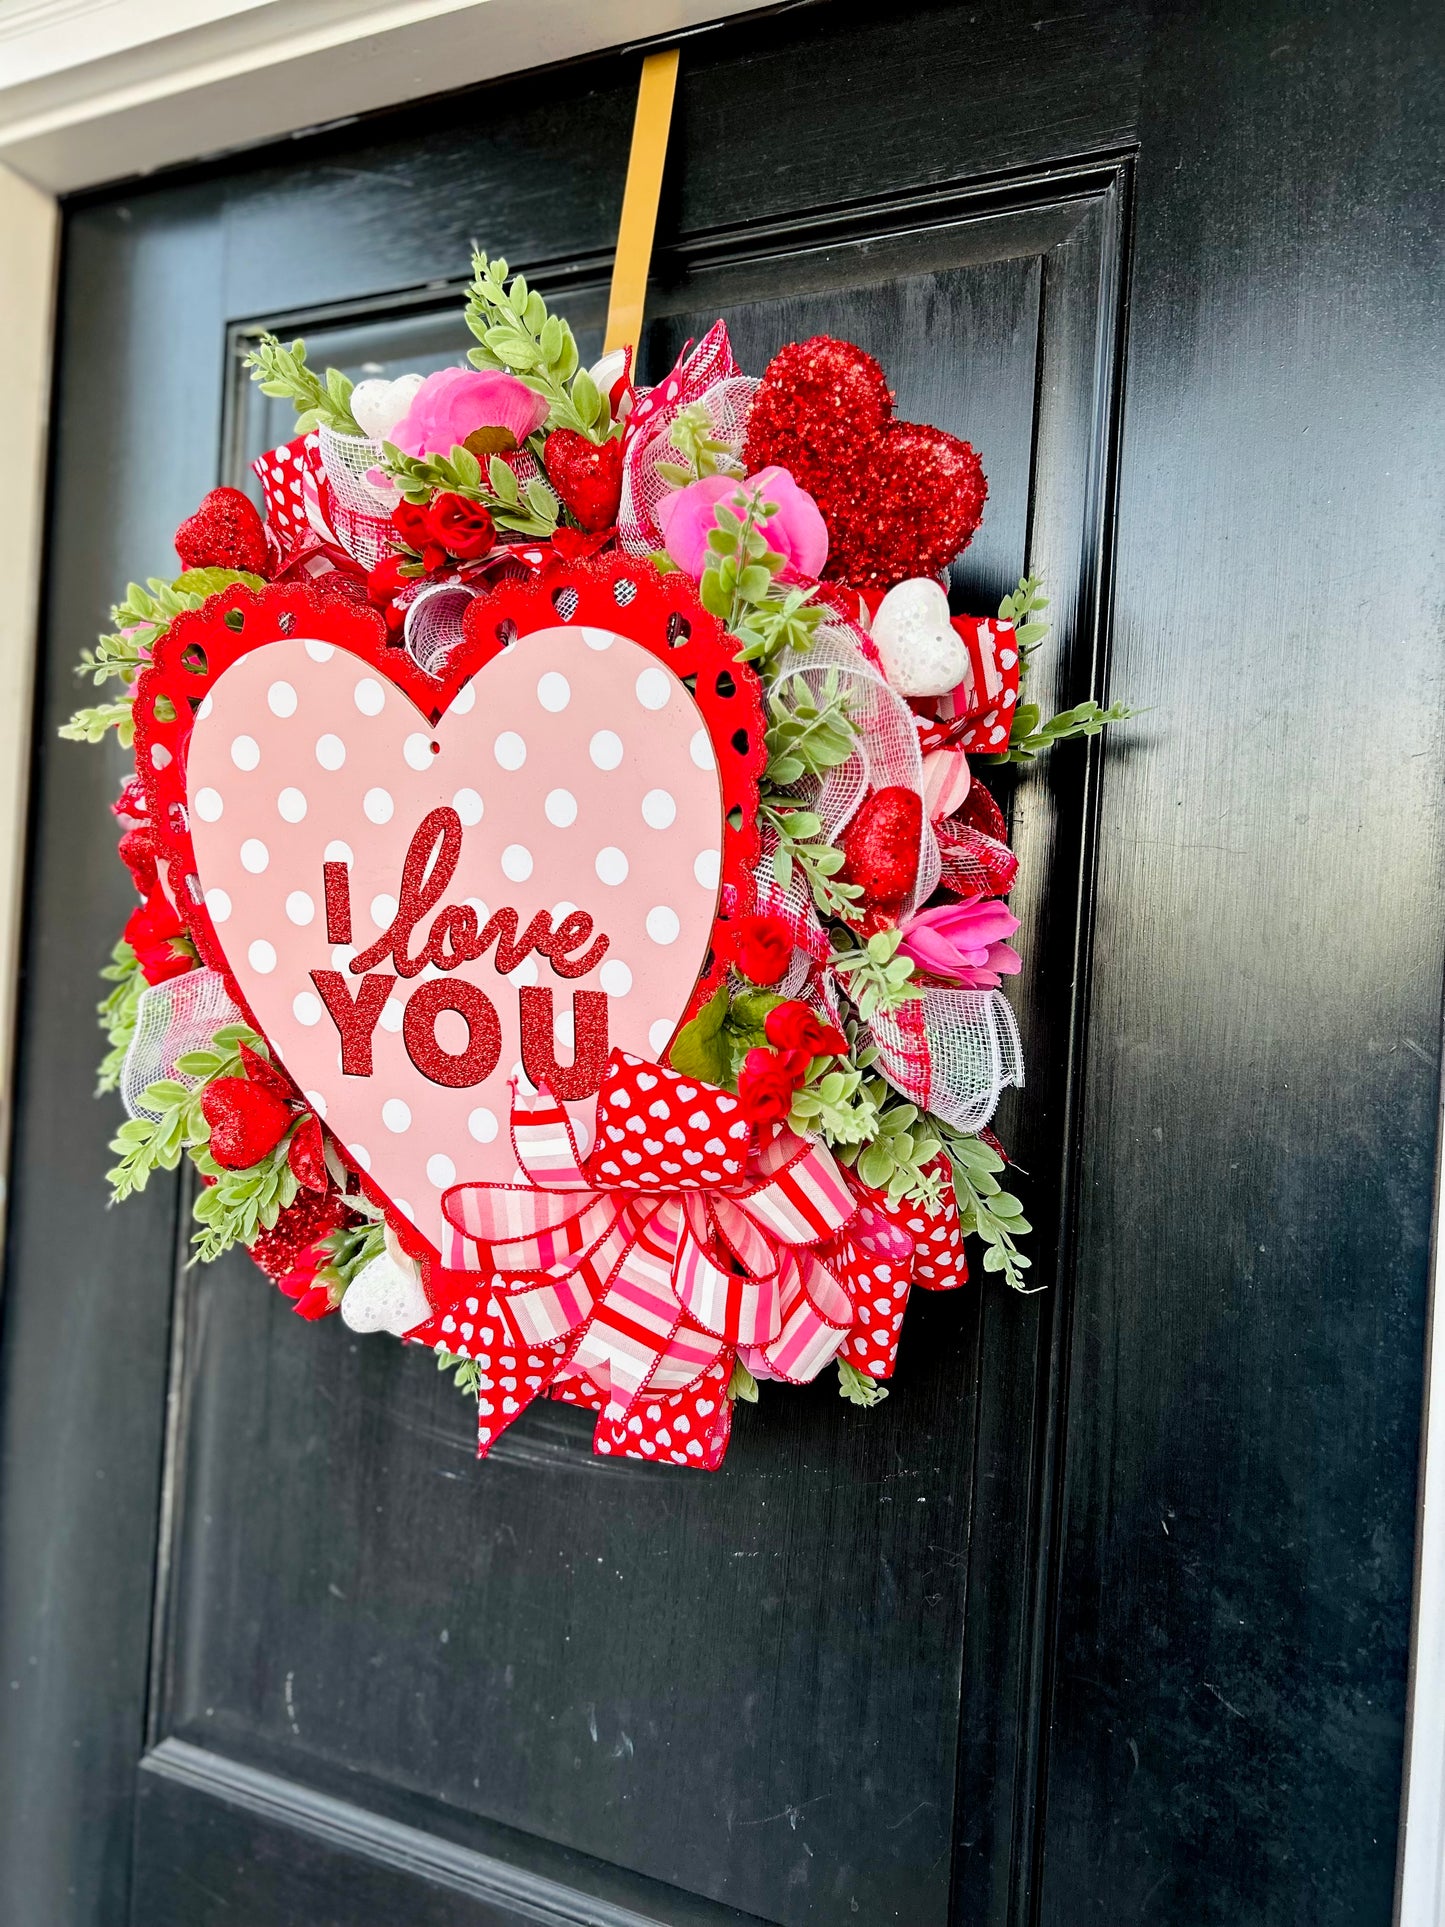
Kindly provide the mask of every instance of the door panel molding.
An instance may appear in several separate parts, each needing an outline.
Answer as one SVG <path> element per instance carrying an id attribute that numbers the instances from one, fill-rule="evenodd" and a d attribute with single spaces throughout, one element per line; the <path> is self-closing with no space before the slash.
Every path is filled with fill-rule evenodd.
<path id="1" fill-rule="evenodd" d="M 460 1895 L 486 1908 L 479 1921 L 546 1927 L 767 1927 L 756 1918 L 632 1877 L 638 1893 L 630 1905 L 576 1884 L 461 1844 L 305 1784 L 173 1738 L 144 1755 L 138 1829 L 142 1842 L 150 1826 L 167 1828 L 167 1853 L 136 1855 L 142 1874 L 131 1909 L 135 1927 L 203 1926 L 212 1916 L 194 1912 L 211 1848 L 201 1807 L 215 1802 L 253 1817 L 267 1833 L 303 1835 L 307 1846 L 282 1847 L 302 1862 L 308 1850 L 372 1863 L 401 1877 L 408 1898 L 407 1927 L 430 1927 L 436 1890 Z M 146 1777 L 188 1798 L 156 1802 Z M 588 1864 L 594 1883 L 618 1885 L 614 1870 Z M 146 1877 L 147 1866 L 165 1870 Z"/>

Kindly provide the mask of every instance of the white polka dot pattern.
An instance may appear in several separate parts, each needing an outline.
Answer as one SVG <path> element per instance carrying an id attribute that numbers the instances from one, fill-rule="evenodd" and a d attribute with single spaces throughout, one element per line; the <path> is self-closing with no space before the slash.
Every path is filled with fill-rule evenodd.
<path id="1" fill-rule="evenodd" d="M 413 1200 L 415 1223 L 435 1243 L 442 1192 L 452 1183 L 513 1177 L 507 1076 L 520 1061 L 519 988 L 535 984 L 551 989 L 558 1061 L 571 1061 L 573 988 L 601 989 L 609 998 L 610 1042 L 641 1057 L 658 1057 L 679 1025 L 711 933 L 721 844 L 721 795 L 713 755 L 691 694 L 647 650 L 605 631 L 555 629 L 522 638 L 463 691 L 433 729 L 397 689 L 344 649 L 300 638 L 269 644 L 229 667 L 198 718 L 189 753 L 190 817 L 201 888 L 242 990 L 286 1069 L 323 1104 L 340 1139 L 395 1201 Z M 309 978 L 313 969 L 340 969 L 354 995 L 349 959 L 383 933 L 395 914 L 405 853 L 423 816 L 442 804 L 454 807 L 463 826 L 461 857 L 441 904 L 470 903 L 480 923 L 503 905 L 516 910 L 521 928 L 540 910 L 557 922 L 580 906 L 610 939 L 601 963 L 579 980 L 562 979 L 534 953 L 503 979 L 490 955 L 448 974 L 429 967 L 391 991 L 372 1034 L 373 1076 L 342 1076 L 336 1027 Z M 459 1089 L 432 1084 L 412 1063 L 403 1033 L 406 1004 L 424 981 L 471 982 L 493 1001 L 502 1029 L 501 1061 L 484 1083 Z M 352 943 L 329 943 L 321 864 L 344 863 L 350 883 Z M 466 1021 L 443 1008 L 434 1019 L 438 1044 L 456 1054 L 466 1046 Z M 572 1107 L 583 1143 L 590 1142 L 591 1100 Z M 419 951 L 430 917 L 411 940 Z"/>

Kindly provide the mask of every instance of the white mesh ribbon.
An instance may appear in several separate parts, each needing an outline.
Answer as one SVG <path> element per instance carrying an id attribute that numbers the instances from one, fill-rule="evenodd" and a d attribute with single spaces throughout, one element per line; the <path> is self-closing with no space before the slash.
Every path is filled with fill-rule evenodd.
<path id="1" fill-rule="evenodd" d="M 812 649 L 804 653 L 791 652 L 781 661 L 774 686 L 784 691 L 798 677 L 814 695 L 821 695 L 833 674 L 856 732 L 854 751 L 848 760 L 819 779 L 808 779 L 793 789 L 800 807 L 813 811 L 821 818 L 823 840 L 835 845 L 870 791 L 899 786 L 924 794 L 923 759 L 913 712 L 864 654 L 860 631 L 831 609 L 815 629 Z M 758 911 L 778 915 L 792 926 L 798 947 L 820 957 L 828 954 L 806 881 L 796 869 L 786 891 L 774 881 L 772 870 L 773 839 L 765 836 L 763 857 L 756 873 Z M 921 825 L 917 879 L 901 914 L 908 916 L 936 890 L 942 869 L 938 845 L 925 809 Z"/>
<path id="2" fill-rule="evenodd" d="M 396 486 L 383 476 L 378 466 L 384 453 L 381 442 L 369 438 L 340 435 L 323 426 L 317 430 L 320 459 L 330 491 L 329 522 L 339 543 L 368 571 L 392 549 L 390 517 L 401 498 Z"/>
<path id="3" fill-rule="evenodd" d="M 422 588 L 408 603 L 403 634 L 406 651 L 426 675 L 440 675 L 447 654 L 463 639 L 463 615 L 480 588 L 456 578 Z"/>
<path id="4" fill-rule="evenodd" d="M 1014 1015 L 1002 991 L 930 987 L 921 998 L 892 1013 L 877 1013 L 870 1026 L 880 1052 L 879 1068 L 912 1099 L 960 1131 L 977 1132 L 990 1120 L 1005 1088 L 1023 1086 L 1024 1072 L 1021 1045 Z M 919 1043 L 926 1045 L 920 1062 Z"/>
<path id="5" fill-rule="evenodd" d="M 648 554 L 662 547 L 662 534 L 654 513 L 661 498 L 675 486 L 660 477 L 660 465 L 680 459 L 669 438 L 672 424 L 683 409 L 698 404 L 706 409 L 713 437 L 724 442 L 739 458 L 746 435 L 747 416 L 758 381 L 741 374 L 733 358 L 725 325 L 719 320 L 700 342 L 685 349 L 672 371 L 654 387 L 637 391 L 626 419 L 622 486 L 618 517 L 620 547 L 632 554 Z"/>
<path id="6" fill-rule="evenodd" d="M 129 1116 L 157 1122 L 160 1112 L 142 1102 L 145 1090 L 155 1082 L 171 1078 L 193 1089 L 200 1080 L 177 1071 L 177 1060 L 188 1053 L 207 1048 L 219 1028 L 247 1021 L 231 998 L 219 973 L 201 967 L 146 989 L 140 996 L 136 1027 L 122 1068 L 119 1091 Z"/>

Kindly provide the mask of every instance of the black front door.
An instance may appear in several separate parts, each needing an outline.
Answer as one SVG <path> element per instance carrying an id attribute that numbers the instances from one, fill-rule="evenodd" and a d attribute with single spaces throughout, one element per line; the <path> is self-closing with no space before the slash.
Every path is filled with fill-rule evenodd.
<path id="1" fill-rule="evenodd" d="M 1427 465 L 1426 133 L 1410 10 L 1225 4 L 1151 25 L 1131 4 L 837 4 L 729 26 L 686 46 L 642 370 L 653 377 L 720 312 L 748 369 L 809 332 L 843 333 L 883 358 L 903 414 L 967 435 L 986 457 L 989 512 L 959 571 L 969 606 L 988 613 L 1026 567 L 1046 576 L 1057 627 L 1048 673 L 1059 704 L 1110 691 L 1148 710 L 1102 754 L 1073 746 L 1011 788 L 1028 968 L 1017 994 L 1030 1082 L 1001 1118 L 1034 1219 L 1035 1297 L 986 1281 L 913 1307 L 892 1398 L 859 1413 L 823 1384 L 747 1412 L 715 1477 L 594 1459 L 583 1414 L 536 1408 L 479 1467 L 466 1404 L 424 1355 L 299 1323 L 244 1259 L 186 1272 L 178 1190 L 104 1211 L 112 1102 L 93 1103 L 95 974 L 127 907 L 105 829 L 118 768 L 57 740 L 76 654 L 128 577 L 167 572 L 175 523 L 289 425 L 243 378 L 247 341 L 272 326 L 356 374 L 431 368 L 465 349 L 459 298 L 472 238 L 526 270 L 597 348 L 636 82 L 635 56 L 544 74 L 69 208 L 20 1075 L 0 1384 L 0 1917 L 10 1927 L 497 1927 L 514 1922 L 687 1924 L 1383 1927 L 1390 1915 L 1400 1777 L 1443 948 Z"/>

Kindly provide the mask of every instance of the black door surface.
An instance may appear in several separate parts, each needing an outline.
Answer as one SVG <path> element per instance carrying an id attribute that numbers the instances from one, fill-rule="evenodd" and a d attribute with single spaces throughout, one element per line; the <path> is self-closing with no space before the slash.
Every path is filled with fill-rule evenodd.
<path id="1" fill-rule="evenodd" d="M 893 1397 L 863 1414 L 824 1384 L 748 1411 L 715 1477 L 594 1459 L 582 1414 L 538 1409 L 479 1467 L 465 1403 L 422 1354 L 299 1322 L 245 1259 L 185 1272 L 180 1191 L 162 1186 L 107 1216 L 103 1178 L 115 1106 L 93 1101 L 95 974 L 128 907 L 106 824 L 120 766 L 55 739 L 75 692 L 69 667 L 127 577 L 168 572 L 176 522 L 288 428 L 240 369 L 249 337 L 274 326 L 356 373 L 433 367 L 464 349 L 459 292 L 473 238 L 525 269 L 597 347 L 639 65 L 635 53 L 529 77 L 196 172 L 87 198 L 68 209 L 17 1118 L 0 1376 L 0 1921 L 11 1927 L 492 1927 L 504 1924 L 1085 1927 L 1380 1927 L 1390 1918 L 1400 1784 L 1442 977 L 1437 298 L 1431 9 L 1251 0 L 1146 12 L 1122 1 L 839 4 L 733 24 L 686 45 L 642 368 L 653 377 L 718 312 L 754 372 L 777 344 L 825 329 L 881 355 L 905 415 L 969 435 L 990 472 L 989 512 L 958 573 L 969 606 L 987 613 L 1026 566 L 1046 575 L 1057 621 L 1054 695 L 1120 694 L 1148 711 L 1102 752 L 1073 746 L 1012 788 L 1028 972 L 1018 990 L 1031 1082 L 1001 1118 L 1036 1222 L 1036 1297 L 985 1284 L 913 1308 Z"/>

